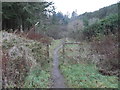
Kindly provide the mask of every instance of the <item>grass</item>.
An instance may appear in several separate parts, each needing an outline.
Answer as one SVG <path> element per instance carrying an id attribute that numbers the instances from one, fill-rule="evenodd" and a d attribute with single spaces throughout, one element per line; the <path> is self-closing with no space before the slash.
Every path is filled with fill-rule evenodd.
<path id="1" fill-rule="evenodd" d="M 65 57 L 64 59 L 61 53 L 59 60 L 60 58 L 60 63 L 59 67 L 63 75 L 66 80 L 66 85 L 67 83 L 68 88 L 118 88 L 118 78 L 115 76 L 106 76 L 102 75 L 99 73 L 97 68 L 96 65 L 93 64 L 89 62 L 88 63 L 86 59 L 88 58 L 87 56 L 89 53 L 89 46 L 88 44 L 84 42 L 81 46 L 80 45 L 81 51 L 79 52 L 74 50 L 80 49 L 78 45 L 67 45 L 66 48 L 65 53 Z M 72 58 L 78 55 L 82 56 L 81 57 L 80 59 L 79 57 L 79 63 L 78 63 L 76 58 L 74 59 Z M 71 58 L 66 57 L 66 56 L 70 56 Z M 70 51 L 71 48 L 74 51 Z"/>
<path id="2" fill-rule="evenodd" d="M 24 88 L 49 88 L 51 84 L 49 79 L 50 77 L 50 72 L 48 71 L 42 70 L 38 67 L 36 67 L 32 70 L 31 71 L 28 76 L 27 76 L 25 81 Z"/>
<path id="3" fill-rule="evenodd" d="M 80 42 L 80 46 L 79 44 L 66 44 L 65 47 L 64 59 L 67 59 L 63 61 L 71 63 L 75 64 L 73 63 L 77 63 L 81 62 L 81 60 L 82 58 L 82 61 L 86 61 L 88 57 L 87 57 L 90 52 L 89 47 L 91 46 L 87 44 L 89 43 L 84 42 Z M 61 48 L 60 52 L 60 56 L 63 57 L 63 52 Z M 75 41 L 68 39 L 70 40 L 66 40 L 66 42 L 75 42 Z"/>
<path id="4" fill-rule="evenodd" d="M 49 58 L 47 58 L 45 53 L 46 51 L 46 46 L 40 45 L 39 46 L 39 42 L 38 44 L 33 44 L 30 46 L 29 46 L 32 50 L 32 52 L 34 56 L 37 61 L 37 66 L 36 66 L 32 69 L 30 71 L 28 75 L 25 80 L 25 83 L 23 87 L 26 88 L 47 88 L 51 87 L 51 83 L 52 81 L 50 80 L 51 76 L 52 62 L 51 57 Z"/>
<path id="5" fill-rule="evenodd" d="M 58 45 L 59 47 L 59 43 L 60 44 L 62 39 L 57 39 L 59 40 L 53 40 L 53 41 L 51 44 L 49 53 L 50 51 L 50 56 L 52 59 L 54 50 Z"/>
<path id="6" fill-rule="evenodd" d="M 91 64 L 62 64 L 60 67 L 60 69 L 62 72 L 67 82 L 69 88 L 118 88 L 118 84 L 117 77 L 113 76 L 105 76 L 101 75 L 98 71 L 97 73 L 97 67 L 96 69 L 95 65 Z"/>
<path id="7" fill-rule="evenodd" d="M 79 52 L 75 50 L 79 50 L 79 45 L 75 44 L 70 44 L 72 45 L 66 45 L 65 48 L 65 52 L 66 50 L 65 54 L 69 56 L 75 56 L 79 55 Z"/>
<path id="8" fill-rule="evenodd" d="M 35 59 L 36 59 L 37 65 L 38 66 L 36 66 L 32 69 L 31 69 L 29 73 L 25 79 L 25 82 L 23 87 L 26 88 L 49 88 L 51 85 L 51 81 L 50 79 L 51 75 L 51 71 L 50 73 L 52 66 L 51 67 L 52 60 L 49 58 L 47 58 L 45 53 L 46 51 L 46 47 L 41 44 L 41 45 L 38 43 L 35 43 L 31 44 L 31 46 L 27 46 L 32 49 L 32 53 Z M 49 64 L 48 62 L 49 60 Z"/>
<path id="9" fill-rule="evenodd" d="M 51 87 L 51 83 L 52 83 L 50 79 L 51 77 L 51 73 L 52 63 L 52 59 L 54 50 L 58 45 L 59 47 L 59 45 L 61 42 L 61 40 L 53 40 L 53 41 L 51 44 L 50 49 L 49 53 L 50 51 L 50 56 L 49 60 L 43 60 L 45 59 L 41 60 L 41 55 L 43 55 L 39 53 L 41 52 L 39 48 L 35 47 L 33 52 L 36 56 L 38 59 L 39 60 L 40 60 L 38 63 L 40 62 L 41 64 L 43 61 L 42 67 L 38 65 L 39 66 L 33 67 L 35 68 L 31 70 L 29 74 L 26 78 L 24 86 L 26 88 L 50 88 Z M 50 61 L 48 64 L 47 61 Z M 39 46 L 38 44 L 37 46 Z M 37 54 L 38 53 L 40 54 Z"/>

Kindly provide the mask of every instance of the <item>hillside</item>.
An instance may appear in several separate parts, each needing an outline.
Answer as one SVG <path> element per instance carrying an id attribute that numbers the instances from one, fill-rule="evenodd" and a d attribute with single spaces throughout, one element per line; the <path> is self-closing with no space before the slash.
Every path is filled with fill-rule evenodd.
<path id="1" fill-rule="evenodd" d="M 112 4 L 114 5 L 107 6 L 100 9 L 96 11 L 92 12 L 85 12 L 85 13 L 78 16 L 80 19 L 89 19 L 96 18 L 100 19 L 105 18 L 105 17 L 110 15 L 113 14 L 117 14 L 118 12 L 118 4 Z"/>

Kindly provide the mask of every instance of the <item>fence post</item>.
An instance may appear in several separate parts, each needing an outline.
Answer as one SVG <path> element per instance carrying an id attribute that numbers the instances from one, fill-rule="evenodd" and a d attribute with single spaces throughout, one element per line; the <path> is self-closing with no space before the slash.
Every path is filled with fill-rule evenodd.
<path id="1" fill-rule="evenodd" d="M 65 56 L 65 42 L 63 45 L 63 59 Z"/>
<path id="2" fill-rule="evenodd" d="M 79 43 L 79 53 L 81 50 L 80 44 Z"/>
<path id="3" fill-rule="evenodd" d="M 47 44 L 47 56 L 49 59 L 49 44 Z"/>

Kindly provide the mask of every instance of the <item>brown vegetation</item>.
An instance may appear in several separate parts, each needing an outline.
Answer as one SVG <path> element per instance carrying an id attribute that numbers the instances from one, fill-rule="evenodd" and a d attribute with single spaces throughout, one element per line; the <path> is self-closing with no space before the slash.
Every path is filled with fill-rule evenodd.
<path id="1" fill-rule="evenodd" d="M 35 28 L 34 27 L 30 29 L 29 32 L 22 32 L 22 34 L 19 30 L 15 30 L 14 34 L 17 34 L 18 36 L 28 38 L 26 39 L 36 40 L 42 43 L 46 44 L 50 44 L 52 40 L 53 39 L 45 35 L 39 33 L 35 33 Z"/>
<path id="2" fill-rule="evenodd" d="M 97 65 L 99 68 L 99 72 L 103 73 L 105 75 L 118 75 L 119 66 L 118 63 L 118 43 L 117 36 L 113 35 L 109 35 L 107 36 L 102 37 L 104 38 L 97 40 L 99 39 L 94 39 L 92 43 L 93 48 L 92 46 L 92 48 L 94 53 L 96 53 L 104 57 L 105 58 L 101 58 L 97 64 Z"/>
<path id="3" fill-rule="evenodd" d="M 3 87 L 22 87 L 24 83 L 25 79 L 28 75 L 29 71 L 33 69 L 31 68 L 35 68 L 34 67 L 39 65 L 41 67 L 40 65 L 42 65 L 42 61 L 45 60 L 46 56 L 47 55 L 42 55 L 47 51 L 44 51 L 44 47 L 41 46 L 41 43 L 31 40 L 30 40 L 23 38 L 22 38 L 17 35 L 11 33 L 3 32 L 2 35 L 2 81 Z"/>

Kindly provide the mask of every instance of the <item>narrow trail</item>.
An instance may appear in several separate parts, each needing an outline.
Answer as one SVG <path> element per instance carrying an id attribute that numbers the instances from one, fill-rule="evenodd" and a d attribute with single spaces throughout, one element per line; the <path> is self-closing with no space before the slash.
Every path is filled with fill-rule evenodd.
<path id="1" fill-rule="evenodd" d="M 58 56 L 59 58 L 58 53 L 59 49 L 62 48 L 62 47 L 63 46 L 61 42 L 61 45 L 57 47 L 54 51 L 53 62 L 53 67 L 52 74 L 53 84 L 52 88 L 66 88 L 65 84 L 64 83 L 64 78 L 62 74 L 60 72 L 59 67 L 58 69 L 59 63 Z M 65 41 L 61 41 L 63 42 Z"/>

